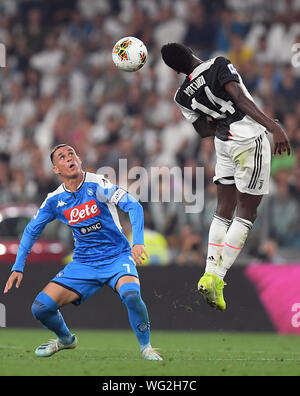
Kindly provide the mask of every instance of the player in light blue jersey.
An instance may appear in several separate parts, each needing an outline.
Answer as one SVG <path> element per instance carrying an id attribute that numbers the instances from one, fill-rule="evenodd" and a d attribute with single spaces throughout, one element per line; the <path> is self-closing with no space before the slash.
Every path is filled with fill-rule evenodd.
<path id="1" fill-rule="evenodd" d="M 63 306 L 70 303 L 78 305 L 91 296 L 106 284 L 116 291 L 127 308 L 130 324 L 138 339 L 142 356 L 148 360 L 163 360 L 150 343 L 150 325 L 147 309 L 141 297 L 139 277 L 136 267 L 148 254 L 144 246 L 144 219 L 142 205 L 124 190 L 114 185 L 103 176 L 83 171 L 81 160 L 71 146 L 63 144 L 55 147 L 51 154 L 53 170 L 61 178 L 62 183 L 55 192 L 50 193 L 24 231 L 18 251 L 17 257 L 4 290 L 6 294 L 15 284 L 18 289 L 22 280 L 25 263 L 33 245 L 47 224 L 57 218 L 72 229 L 75 243 L 73 261 L 60 271 L 37 296 L 32 305 L 32 314 L 42 325 L 55 333 L 57 338 L 39 346 L 35 352 L 37 356 L 48 357 L 63 349 L 74 349 L 77 344 L 77 337 L 70 332 L 59 310 Z M 132 227 L 133 238 L 132 249 L 124 234 L 118 218 L 117 207 L 129 214 Z"/>

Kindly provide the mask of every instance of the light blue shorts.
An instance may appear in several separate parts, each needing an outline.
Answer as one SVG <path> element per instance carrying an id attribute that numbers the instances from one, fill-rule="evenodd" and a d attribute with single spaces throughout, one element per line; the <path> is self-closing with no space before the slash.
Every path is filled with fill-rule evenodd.
<path id="1" fill-rule="evenodd" d="M 139 278 L 135 263 L 129 251 L 128 253 L 123 253 L 116 257 L 105 261 L 86 263 L 79 262 L 75 260 L 70 263 L 55 276 L 51 281 L 77 293 L 80 298 L 73 303 L 78 305 L 90 297 L 105 285 L 109 286 L 114 290 L 119 279 L 124 276 L 132 276 Z"/>

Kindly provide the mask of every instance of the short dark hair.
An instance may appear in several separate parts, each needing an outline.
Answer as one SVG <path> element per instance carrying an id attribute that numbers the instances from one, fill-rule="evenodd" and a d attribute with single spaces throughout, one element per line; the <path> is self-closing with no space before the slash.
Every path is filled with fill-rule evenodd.
<path id="1" fill-rule="evenodd" d="M 176 43 L 169 43 L 162 46 L 161 50 L 161 54 L 164 61 L 167 65 L 178 73 L 183 73 L 187 75 L 191 73 L 193 66 L 194 60 L 193 53 L 191 49 L 182 44 Z"/>
<path id="2" fill-rule="evenodd" d="M 62 147 L 68 146 L 68 144 L 58 144 L 60 145 L 56 145 L 52 150 L 50 154 L 50 158 L 53 165 L 54 162 L 53 160 L 55 152 Z"/>

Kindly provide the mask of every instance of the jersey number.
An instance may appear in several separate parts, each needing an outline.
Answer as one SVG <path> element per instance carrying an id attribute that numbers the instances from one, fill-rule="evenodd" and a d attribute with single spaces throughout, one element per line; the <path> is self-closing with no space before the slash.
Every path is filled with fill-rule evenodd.
<path id="1" fill-rule="evenodd" d="M 220 113 L 209 108 L 200 103 L 194 98 L 192 99 L 191 106 L 193 110 L 197 109 L 210 116 L 216 119 L 221 119 L 226 118 L 225 112 L 229 112 L 230 114 L 234 114 L 235 110 L 235 109 L 232 102 L 230 101 L 226 101 L 220 98 L 215 96 L 211 91 L 208 86 L 205 86 L 204 90 L 209 101 L 215 106 L 219 105 L 220 107 L 219 109 Z"/>
<path id="2" fill-rule="evenodd" d="M 124 265 L 127 269 L 127 272 L 130 273 L 130 265 L 128 264 L 123 264 L 123 267 Z"/>

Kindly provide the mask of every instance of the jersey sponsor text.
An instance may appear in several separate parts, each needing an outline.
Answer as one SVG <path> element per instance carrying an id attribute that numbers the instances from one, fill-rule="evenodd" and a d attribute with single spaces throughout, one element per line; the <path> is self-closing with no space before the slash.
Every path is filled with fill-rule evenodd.
<path id="1" fill-rule="evenodd" d="M 94 217 L 101 213 L 94 199 L 78 206 L 64 211 L 64 214 L 68 221 L 70 225 L 79 223 Z"/>

